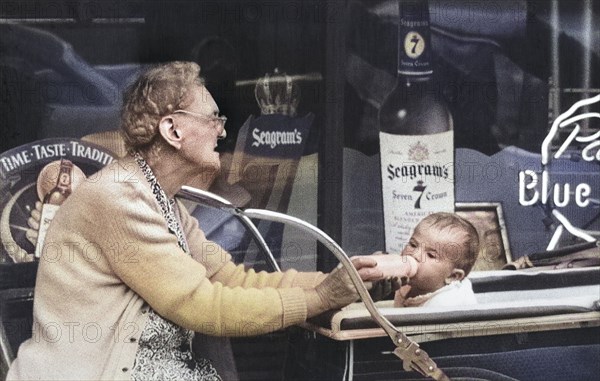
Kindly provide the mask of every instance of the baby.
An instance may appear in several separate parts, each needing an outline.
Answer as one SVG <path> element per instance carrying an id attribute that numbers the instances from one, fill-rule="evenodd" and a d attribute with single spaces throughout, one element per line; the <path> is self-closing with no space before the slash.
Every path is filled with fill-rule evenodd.
<path id="1" fill-rule="evenodd" d="M 448 213 L 434 213 L 422 219 L 415 228 L 413 234 L 401 254 L 406 264 L 412 262 L 408 257 L 415 260 L 417 264 L 416 272 L 409 280 L 407 285 L 401 287 L 395 294 L 394 307 L 423 306 L 450 306 L 475 304 L 476 300 L 469 280 L 465 278 L 471 270 L 477 258 L 479 250 L 479 242 L 478 233 L 471 223 L 456 214 Z"/>

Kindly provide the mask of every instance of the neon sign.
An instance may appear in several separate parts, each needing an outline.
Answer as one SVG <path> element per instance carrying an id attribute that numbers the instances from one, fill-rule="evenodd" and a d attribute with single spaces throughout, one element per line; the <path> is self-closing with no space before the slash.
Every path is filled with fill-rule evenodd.
<path id="1" fill-rule="evenodd" d="M 565 112 L 557 117 L 547 135 L 542 143 L 541 154 L 542 171 L 540 184 L 539 176 L 534 170 L 524 170 L 519 173 L 519 203 L 523 206 L 530 206 L 539 203 L 546 205 L 549 200 L 549 194 L 553 194 L 553 204 L 557 207 L 564 207 L 574 201 L 576 205 L 582 208 L 586 207 L 590 204 L 591 186 L 586 183 L 580 183 L 574 186 L 569 183 L 555 183 L 551 187 L 548 170 L 551 160 L 560 158 L 573 141 L 586 145 L 581 151 L 581 158 L 586 162 L 600 161 L 600 131 L 588 136 L 582 136 L 579 121 L 587 119 L 600 118 L 600 112 L 585 112 L 577 113 L 584 107 L 600 102 L 600 95 L 591 98 L 578 101 Z M 564 227 L 572 234 L 588 241 L 596 241 L 593 237 L 581 230 L 574 227 L 558 210 L 554 209 L 552 213 L 561 224 L 556 230 L 549 247 L 555 246 Z M 572 130 L 556 152 L 552 155 L 550 151 L 551 143 L 561 130 L 568 126 L 572 126 Z M 574 200 L 570 199 L 573 194 Z"/>
<path id="2" fill-rule="evenodd" d="M 570 144 L 574 141 L 587 144 L 581 151 L 582 160 L 589 162 L 600 159 L 600 131 L 590 136 L 580 136 L 581 128 L 578 122 L 583 119 L 594 118 L 600 118 L 600 113 L 594 112 L 589 112 L 571 116 L 581 108 L 594 103 L 600 102 L 600 95 L 594 97 L 576 102 L 573 106 L 554 121 L 550 131 L 543 141 L 541 152 L 542 160 L 541 189 L 537 189 L 539 182 L 538 174 L 532 170 L 527 170 L 519 172 L 519 203 L 524 206 L 534 205 L 539 201 L 545 206 L 548 202 L 550 191 L 549 173 L 547 168 L 551 158 L 557 159 L 561 157 Z M 554 205 L 561 207 L 567 206 L 571 201 L 571 184 L 567 183 L 563 184 L 556 183 L 553 187 L 553 197 Z M 575 203 L 580 207 L 587 207 L 590 202 L 588 198 L 591 193 L 591 185 L 584 183 L 579 183 L 574 188 Z M 574 124 L 573 130 L 561 145 L 555 154 L 551 156 L 550 147 L 552 141 L 561 129 Z M 527 194 L 527 190 L 532 191 Z"/>

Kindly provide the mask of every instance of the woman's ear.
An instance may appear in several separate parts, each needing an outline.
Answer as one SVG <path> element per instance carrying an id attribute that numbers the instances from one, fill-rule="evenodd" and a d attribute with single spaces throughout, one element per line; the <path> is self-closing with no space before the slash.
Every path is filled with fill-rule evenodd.
<path id="1" fill-rule="evenodd" d="M 170 145 L 176 149 L 179 149 L 181 146 L 181 141 L 182 137 L 181 135 L 181 131 L 175 127 L 173 119 L 170 117 L 164 117 L 159 123 L 159 131 L 164 140 Z"/>
<path id="2" fill-rule="evenodd" d="M 454 268 L 451 273 L 450 276 L 445 279 L 445 283 L 448 284 L 452 283 L 454 281 L 460 281 L 464 279 L 465 278 L 465 274 L 464 270 L 456 268 Z"/>

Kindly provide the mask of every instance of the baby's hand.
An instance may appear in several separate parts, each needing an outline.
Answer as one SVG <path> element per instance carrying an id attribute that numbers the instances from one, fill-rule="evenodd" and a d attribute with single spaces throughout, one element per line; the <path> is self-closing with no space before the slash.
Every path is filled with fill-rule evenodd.
<path id="1" fill-rule="evenodd" d="M 385 278 L 381 280 L 373 282 L 365 282 L 365 286 L 366 286 L 373 301 L 378 301 L 386 299 L 391 294 L 396 292 L 401 286 L 401 280 L 396 277 L 390 278 Z"/>
<path id="2" fill-rule="evenodd" d="M 395 293 L 394 298 L 394 307 L 398 308 L 399 307 L 403 307 L 408 295 L 411 289 L 411 285 L 404 285 L 399 288 Z"/>

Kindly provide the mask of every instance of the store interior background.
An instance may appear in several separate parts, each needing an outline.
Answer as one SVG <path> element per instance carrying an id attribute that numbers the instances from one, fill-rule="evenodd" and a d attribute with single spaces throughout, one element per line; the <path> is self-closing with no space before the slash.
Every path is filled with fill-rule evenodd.
<path id="1" fill-rule="evenodd" d="M 208 86 L 224 114 L 228 116 L 228 138 L 221 146 L 222 151 L 233 151 L 239 128 L 249 116 L 261 114 L 253 94 L 255 80 L 278 68 L 280 72 L 303 77 L 298 115 L 315 114 L 304 156 L 314 159 L 298 169 L 300 195 L 290 201 L 290 211 L 319 225 L 353 254 L 378 249 L 383 243 L 377 170 L 378 152 L 377 108 L 395 81 L 397 5 L 395 1 L 218 1 L 53 1 L 2 1 L 2 72 L 8 86 L 3 86 L 2 151 L 39 139 L 54 137 L 76 137 L 117 128 L 122 90 L 145 65 L 172 60 L 195 60 L 200 64 Z M 553 119 L 584 94 L 563 91 L 567 89 L 598 89 L 598 59 L 599 33 L 597 19 L 599 3 L 590 1 L 537 1 L 495 2 L 430 2 L 435 60 L 435 79 L 454 116 L 456 150 L 467 148 L 491 156 L 509 146 L 536 155 Z M 469 151 L 465 159 L 478 165 L 461 163 L 462 153 L 456 159 L 457 201 L 504 203 L 511 245 L 516 256 L 543 249 L 553 229 L 540 223 L 547 211 L 518 208 L 516 196 L 518 169 L 531 164 L 507 159 L 489 159 Z M 587 177 L 596 167 L 581 164 L 565 177 Z M 574 208 L 571 215 L 584 223 L 593 218 L 596 211 L 582 211 Z M 331 257 L 318 264 L 324 269 L 333 265 Z M 598 221 L 588 227 L 598 230 Z M 533 215 L 535 222 L 522 220 Z"/>

